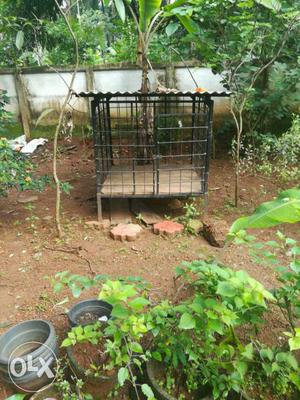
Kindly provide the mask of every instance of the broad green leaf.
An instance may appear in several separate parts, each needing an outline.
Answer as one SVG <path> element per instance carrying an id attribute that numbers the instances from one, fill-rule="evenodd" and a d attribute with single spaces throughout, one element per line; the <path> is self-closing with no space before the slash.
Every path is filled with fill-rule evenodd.
<path id="1" fill-rule="evenodd" d="M 53 287 L 54 294 L 55 293 L 56 293 L 60 292 L 63 288 L 63 284 L 60 282 L 56 282 Z"/>
<path id="2" fill-rule="evenodd" d="M 64 339 L 61 345 L 61 347 L 68 347 L 74 344 L 75 343 L 71 340 L 73 339 L 67 338 L 65 339 Z"/>
<path id="3" fill-rule="evenodd" d="M 16 39 L 15 43 L 18 50 L 21 50 L 22 46 L 23 48 L 24 40 L 24 32 L 22 31 L 18 31 L 16 37 Z"/>
<path id="4" fill-rule="evenodd" d="M 82 292 L 82 291 L 81 287 L 77 286 L 76 284 L 72 284 L 71 286 L 70 284 L 70 288 L 73 296 L 76 298 L 80 297 L 80 296 Z"/>
<path id="5" fill-rule="evenodd" d="M 235 288 L 228 282 L 220 282 L 218 285 L 217 290 L 217 294 L 221 295 L 219 296 L 230 297 L 235 297 L 235 296 L 237 293 Z"/>
<path id="6" fill-rule="evenodd" d="M 299 391 L 300 389 L 300 378 L 299 373 L 295 372 L 291 372 L 293 373 L 290 373 L 289 377 L 290 379 L 298 389 Z"/>
<path id="7" fill-rule="evenodd" d="M 243 378 L 246 373 L 248 368 L 248 364 L 246 362 L 242 361 L 237 361 L 235 364 L 235 366 L 237 370 L 241 376 L 241 378 L 242 376 Z"/>
<path id="8" fill-rule="evenodd" d="M 195 320 L 192 315 L 188 313 L 184 313 L 181 317 L 180 319 L 179 328 L 182 329 L 187 330 L 195 328 L 196 323 Z"/>
<path id="9" fill-rule="evenodd" d="M 240 218 L 234 222 L 229 233 L 234 234 L 243 229 L 256 228 L 268 228 L 283 223 L 295 223 L 300 221 L 300 189 L 295 188 L 282 192 L 275 200 L 263 203 L 259 206 L 251 216 Z"/>
<path id="10" fill-rule="evenodd" d="M 158 352 L 153 352 L 152 355 L 152 357 L 156 360 L 160 362 L 162 361 L 162 357 L 160 353 Z"/>
<path id="11" fill-rule="evenodd" d="M 122 21 L 125 22 L 126 16 L 125 6 L 123 0 L 114 0 L 115 5 L 118 13 Z"/>
<path id="12" fill-rule="evenodd" d="M 171 36 L 172 35 L 178 30 L 179 26 L 177 23 L 169 23 L 166 28 L 166 32 L 167 36 Z"/>
<path id="13" fill-rule="evenodd" d="M 138 1 L 139 5 L 139 23 L 141 31 L 143 32 L 147 31 L 149 25 L 151 20 L 154 16 L 156 14 L 159 12 L 161 6 L 162 0 L 140 0 Z"/>
<path id="14" fill-rule="evenodd" d="M 111 315 L 116 318 L 122 319 L 126 319 L 129 315 L 128 310 L 123 306 L 119 304 L 116 304 L 113 308 Z"/>
<path id="15" fill-rule="evenodd" d="M 274 354 L 271 348 L 264 348 L 260 350 L 260 356 L 264 359 L 269 359 L 267 360 L 272 361 L 274 357 Z"/>
<path id="16" fill-rule="evenodd" d="M 141 388 L 143 393 L 147 398 L 149 400 L 154 400 L 155 398 L 152 390 L 149 385 L 145 384 L 142 384 Z"/>
<path id="17" fill-rule="evenodd" d="M 26 395 L 27 394 L 15 394 L 5 399 L 6 400 L 21 400 L 25 399 Z"/>
<path id="18" fill-rule="evenodd" d="M 281 2 L 278 0 L 255 0 L 256 2 L 257 3 L 262 5 L 265 6 L 265 7 L 275 11 L 280 11 L 281 9 Z"/>
<path id="19" fill-rule="evenodd" d="M 123 386 L 126 380 L 129 379 L 129 372 L 127 368 L 123 367 L 119 369 L 118 374 L 118 382 L 120 386 Z"/>
<path id="20" fill-rule="evenodd" d="M 246 345 L 244 351 L 241 353 L 246 359 L 251 360 L 253 359 L 253 346 L 250 342 L 250 344 Z"/>
<path id="21" fill-rule="evenodd" d="M 289 343 L 290 349 L 291 351 L 298 350 L 300 349 L 300 336 L 296 336 L 294 337 L 293 337 L 289 339 Z"/>
<path id="22" fill-rule="evenodd" d="M 134 342 L 132 343 L 131 344 L 131 349 L 133 352 L 142 354 L 143 353 L 143 349 L 141 345 L 142 344 L 136 343 L 138 342 Z"/>
<path id="23" fill-rule="evenodd" d="M 184 27 L 187 31 L 187 32 L 195 34 L 199 32 L 199 28 L 198 24 L 194 21 L 188 16 L 186 15 L 184 16 L 180 15 L 176 15 L 179 20 Z"/>
<path id="24" fill-rule="evenodd" d="M 146 299 L 142 297 L 138 297 L 129 302 L 129 306 L 133 308 L 134 310 L 138 311 L 142 309 L 146 306 L 150 304 L 150 302 Z"/>
<path id="25" fill-rule="evenodd" d="M 163 8 L 167 11 L 170 11 L 185 4 L 186 2 L 186 0 L 176 0 L 171 4 L 167 5 Z"/>

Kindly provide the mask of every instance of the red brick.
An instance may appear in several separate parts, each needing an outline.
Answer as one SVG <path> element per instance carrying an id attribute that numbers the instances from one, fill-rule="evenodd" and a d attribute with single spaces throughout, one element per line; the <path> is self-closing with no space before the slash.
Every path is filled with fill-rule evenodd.
<path id="1" fill-rule="evenodd" d="M 181 224 L 173 221 L 165 220 L 167 221 L 160 222 L 154 225 L 154 233 L 157 234 L 164 234 L 169 236 L 173 236 L 179 233 L 182 233 L 184 229 L 184 226 Z"/>
<path id="2" fill-rule="evenodd" d="M 138 236 L 142 233 L 142 229 L 139 225 L 135 224 L 129 224 L 121 223 L 114 227 L 110 232 L 111 237 L 115 240 L 125 241 L 125 240 L 129 241 L 133 241 L 137 239 Z"/>

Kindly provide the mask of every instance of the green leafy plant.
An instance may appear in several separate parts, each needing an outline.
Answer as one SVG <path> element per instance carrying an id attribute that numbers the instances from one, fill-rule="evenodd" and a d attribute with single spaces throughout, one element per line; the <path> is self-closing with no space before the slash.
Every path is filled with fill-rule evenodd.
<path id="1" fill-rule="evenodd" d="M 74 327 L 69 333 L 68 331 L 68 336 L 62 343 L 62 347 L 68 347 L 77 343 L 88 342 L 96 345 L 99 341 L 99 339 L 103 337 L 102 333 L 99 328 L 100 328 L 100 323 L 96 323 L 92 325 L 83 326 L 85 327 L 80 326 Z"/>
<path id="2" fill-rule="evenodd" d="M 11 122 L 11 120 L 12 114 L 6 110 L 6 107 L 9 103 L 9 99 L 7 95 L 7 91 L 3 90 L 0 89 L 0 135 L 4 134 L 4 126 Z"/>
<path id="3" fill-rule="evenodd" d="M 104 279 L 102 275 L 91 279 L 77 275 L 72 275 L 65 273 L 56 276 L 57 281 L 53 281 L 55 292 L 59 291 L 65 286 L 69 286 L 74 296 L 78 297 L 82 291 L 96 285 L 100 285 L 101 289 L 98 298 L 107 302 L 113 306 L 111 317 L 104 328 L 99 322 L 85 327 L 74 327 L 62 344 L 63 347 L 73 346 L 78 343 L 84 343 L 88 342 L 94 345 L 101 343 L 104 345 L 105 353 L 109 356 L 104 365 L 96 366 L 92 366 L 93 369 L 107 371 L 117 370 L 118 385 L 122 388 L 127 380 L 132 384 L 138 396 L 136 368 L 141 369 L 142 363 L 146 361 L 148 354 L 143 348 L 142 343 L 149 330 L 146 310 L 150 303 L 147 293 L 149 288 L 141 283 L 140 284 L 138 279 L 129 279 L 126 281 Z M 150 399 L 154 398 L 152 391 L 146 384 L 142 384 L 141 389 L 146 396 Z"/>
<path id="4" fill-rule="evenodd" d="M 265 290 L 261 284 L 250 277 L 243 271 L 234 271 L 212 261 L 194 261 L 177 268 L 176 282 L 181 281 L 180 290 L 186 289 L 194 293 L 184 300 L 174 304 L 164 301 L 156 306 L 151 310 L 151 319 L 153 337 L 152 346 L 152 358 L 164 365 L 166 373 L 162 384 L 164 389 L 169 388 L 170 394 L 179 398 L 180 388 L 183 382 L 189 392 L 195 393 L 204 386 L 208 385 L 215 399 L 225 399 L 231 391 L 242 393 L 245 389 L 245 378 L 248 368 L 254 357 L 254 352 L 252 343 L 241 344 L 235 329 L 248 323 L 252 326 L 257 326 L 263 322 L 262 318 L 267 309 L 267 302 L 275 300 L 271 293 Z"/>
<path id="5" fill-rule="evenodd" d="M 283 181 L 297 180 L 300 176 L 300 171 L 299 167 L 300 163 L 300 116 L 294 114 L 291 127 L 280 136 L 279 137 L 273 134 L 260 134 L 253 132 L 251 136 L 247 137 L 247 142 L 241 144 L 241 151 L 243 154 L 241 160 L 241 171 L 244 173 L 248 172 L 255 173 L 259 173 L 268 176 L 275 176 Z"/>
<path id="6" fill-rule="evenodd" d="M 244 271 L 235 271 L 214 261 L 203 261 L 199 260 L 191 263 L 183 263 L 183 266 L 176 269 L 177 275 L 177 279 L 181 277 L 199 292 L 212 299 L 219 298 L 226 307 L 234 313 L 235 318 L 232 322 L 232 325 L 238 325 L 249 322 L 254 326 L 262 322 L 261 318 L 263 314 L 267 309 L 267 301 L 275 301 L 273 295 L 264 288 L 259 282 L 252 278 Z"/>
<path id="7" fill-rule="evenodd" d="M 247 234 L 245 229 L 250 228 L 265 228 L 283 223 L 295 223 L 300 221 L 300 190 L 296 188 L 282 192 L 275 200 L 263 204 L 256 209 L 253 215 L 238 219 L 232 226 L 230 232 L 235 236 L 237 244 L 245 244 L 249 246 L 251 250 L 251 254 L 258 262 L 273 266 L 277 272 L 277 276 L 280 286 L 273 290 L 278 305 L 284 316 L 289 323 L 292 332 L 285 333 L 289 338 L 290 350 L 300 349 L 299 330 L 297 326 L 300 316 L 300 247 L 295 239 L 287 237 L 279 231 L 277 233 L 277 240 L 272 240 L 265 243 L 257 242 L 253 236 Z"/>
<path id="8" fill-rule="evenodd" d="M 75 376 L 73 370 L 69 380 L 66 379 L 68 363 L 68 360 L 64 359 L 58 359 L 58 365 L 56 371 L 56 379 L 54 383 L 54 386 L 62 397 L 62 400 L 78 400 L 78 398 L 85 400 L 93 400 L 93 396 L 83 391 L 84 382 L 76 376 Z"/>
<path id="9" fill-rule="evenodd" d="M 196 220 L 200 215 L 200 214 L 194 202 L 190 203 L 186 203 L 183 207 L 185 214 L 177 218 L 179 222 L 183 223 L 184 227 L 186 233 L 195 234 L 197 233 L 195 227 L 196 226 L 198 221 Z"/>
<path id="10" fill-rule="evenodd" d="M 0 196 L 5 196 L 10 189 L 15 188 L 20 191 L 27 190 L 37 190 L 42 191 L 48 180 L 47 177 L 38 178 L 34 178 L 33 173 L 34 167 L 28 158 L 22 154 L 11 149 L 8 141 L 4 138 L 0 138 Z"/>
<path id="11" fill-rule="evenodd" d="M 277 399 L 287 398 L 288 399 L 293 398 L 295 390 L 300 388 L 299 369 L 298 362 L 292 353 L 277 347 L 268 347 L 258 342 L 254 342 L 254 348 L 253 359 L 249 366 L 248 381 L 249 390 L 253 385 L 252 389 L 256 393 L 255 386 L 259 384 L 266 394 L 270 395 Z M 265 398 L 262 396 L 258 398 Z"/>

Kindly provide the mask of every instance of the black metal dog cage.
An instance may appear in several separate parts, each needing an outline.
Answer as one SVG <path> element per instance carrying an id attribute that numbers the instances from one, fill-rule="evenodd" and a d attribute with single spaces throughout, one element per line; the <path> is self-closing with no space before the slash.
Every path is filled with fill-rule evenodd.
<path id="1" fill-rule="evenodd" d="M 182 197 L 206 195 L 208 191 L 208 177 L 212 127 L 213 105 L 212 96 L 226 96 L 228 93 L 210 92 L 201 93 L 193 92 L 171 92 L 161 93 L 156 92 L 144 94 L 139 92 L 113 93 L 80 93 L 79 96 L 92 97 L 91 107 L 96 168 L 98 215 L 102 218 L 101 198 L 125 198 L 174 197 Z"/>

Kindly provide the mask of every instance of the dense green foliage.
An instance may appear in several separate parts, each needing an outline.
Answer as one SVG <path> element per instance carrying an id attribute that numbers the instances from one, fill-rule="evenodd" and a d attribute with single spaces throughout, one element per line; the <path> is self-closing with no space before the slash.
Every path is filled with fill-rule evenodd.
<path id="1" fill-rule="evenodd" d="M 6 196 L 9 189 L 15 188 L 20 191 L 27 190 L 31 189 L 42 190 L 45 184 L 46 180 L 44 179 L 35 179 L 32 174 L 34 168 L 31 162 L 26 157 L 26 156 L 16 151 L 12 150 L 6 138 L 0 138 L 0 196 Z"/>
<path id="2" fill-rule="evenodd" d="M 9 123 L 11 114 L 5 110 L 5 107 L 8 103 L 8 98 L 5 91 L 0 91 L 0 196 L 6 196 L 8 191 L 12 188 L 15 188 L 20 191 L 28 189 L 33 189 L 42 190 L 46 182 L 47 178 L 37 179 L 33 179 L 33 165 L 27 157 L 19 152 L 12 150 L 6 138 L 2 138 L 1 134 L 5 133 L 3 126 Z"/>
<path id="3" fill-rule="evenodd" d="M 0 135 L 3 134 L 4 134 L 4 126 L 10 122 L 11 120 L 11 113 L 9 113 L 6 109 L 7 104 L 9 103 L 9 99 L 7 95 L 7 92 L 5 91 L 0 90 Z"/>
<path id="4" fill-rule="evenodd" d="M 68 29 L 63 18 L 53 6 L 54 2 L 45 3 L 41 9 L 33 4 L 32 8 L 27 7 L 27 11 L 24 15 L 24 2 L 18 2 L 19 7 L 14 7 L 13 2 L 6 0 L 0 7 L 0 31 L 2 38 L 0 45 L 0 66 L 67 65 L 74 63 L 75 57 L 72 47 L 72 39 L 69 34 Z M 80 8 L 80 18 L 72 11 L 69 16 L 70 23 L 79 43 L 79 56 L 81 64 L 101 64 L 105 62 L 136 62 L 137 42 L 136 27 L 130 18 L 123 24 L 118 17 L 116 10 L 97 6 L 85 2 Z M 167 46 L 174 47 L 184 55 L 190 56 L 190 46 L 186 46 L 183 28 L 179 28 L 175 39 L 165 33 L 165 26 L 163 26 L 159 33 L 153 37 L 153 43 L 150 48 L 150 56 L 152 61 L 159 62 L 179 59 L 177 54 L 173 50 L 166 51 Z M 178 33 L 182 40 L 178 44 Z M 49 6 L 49 15 L 46 11 Z"/>
<path id="5" fill-rule="evenodd" d="M 256 262 L 263 264 L 274 269 L 276 273 L 279 285 L 278 287 L 274 288 L 273 293 L 276 299 L 276 303 L 290 327 L 289 331 L 284 333 L 288 338 L 289 347 L 291 351 L 300 350 L 300 329 L 299 325 L 300 311 L 300 247 L 298 242 L 294 239 L 286 236 L 281 232 L 277 231 L 275 240 L 271 240 L 266 242 L 258 242 L 254 236 L 247 234 L 246 229 L 251 228 L 264 228 L 285 223 L 300 223 L 300 188 L 295 188 L 284 192 L 279 195 L 277 199 L 261 205 L 251 216 L 238 219 L 231 227 L 231 234 L 234 234 L 236 243 L 249 246 L 251 255 Z M 299 382 L 299 375 L 293 372 L 290 376 L 294 383 Z"/>
<path id="6" fill-rule="evenodd" d="M 255 133 L 252 137 L 251 143 L 247 136 L 242 144 L 242 155 L 240 167 L 241 171 L 247 173 L 256 173 L 263 174 L 267 176 L 277 176 L 277 178 L 283 181 L 294 180 L 300 180 L 300 119 L 299 115 L 294 115 L 292 122 L 291 127 L 280 136 L 273 134 L 262 134 Z"/>

